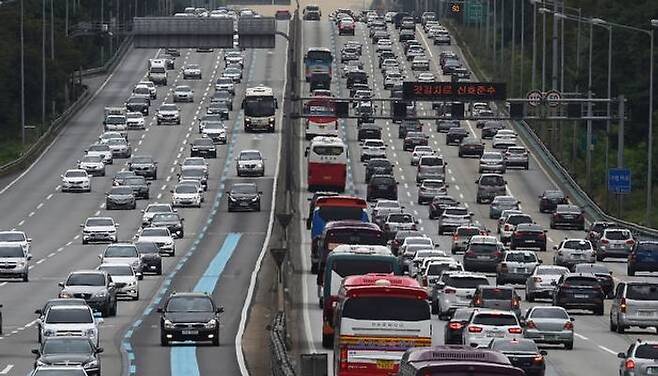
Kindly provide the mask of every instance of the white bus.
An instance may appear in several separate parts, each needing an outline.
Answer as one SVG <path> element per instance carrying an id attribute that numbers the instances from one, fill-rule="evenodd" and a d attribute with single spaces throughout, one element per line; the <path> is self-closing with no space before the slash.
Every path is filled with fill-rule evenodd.
<path id="1" fill-rule="evenodd" d="M 273 133 L 275 130 L 275 117 L 278 104 L 272 88 L 264 86 L 256 86 L 258 87 L 247 88 L 244 99 L 242 103 L 242 108 L 244 111 L 244 132 L 265 131 Z"/>
<path id="2" fill-rule="evenodd" d="M 314 137 L 306 152 L 307 160 L 307 183 L 309 191 L 322 190 L 330 190 L 344 193 L 347 179 L 348 147 L 340 137 Z"/>
<path id="3" fill-rule="evenodd" d="M 307 140 L 310 140 L 317 136 L 338 137 L 338 124 L 335 112 L 335 102 L 329 97 L 323 97 L 319 96 L 314 98 L 306 103 L 304 111 L 307 116 L 305 122 L 305 135 Z"/>

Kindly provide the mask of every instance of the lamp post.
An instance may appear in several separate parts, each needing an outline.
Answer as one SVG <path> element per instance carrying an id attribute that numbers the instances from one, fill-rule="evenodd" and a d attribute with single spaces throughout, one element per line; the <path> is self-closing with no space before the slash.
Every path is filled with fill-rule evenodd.
<path id="1" fill-rule="evenodd" d="M 21 121 L 21 137 L 22 145 L 24 146 L 26 141 L 25 136 L 25 96 L 24 91 L 25 87 L 24 64 L 24 0 L 21 0 L 20 3 L 20 95 L 21 115 L 20 113 Z"/>
<path id="2" fill-rule="evenodd" d="M 533 5 L 533 23 L 532 21 L 533 29 L 533 34 L 532 32 L 533 37 L 532 58 L 532 76 L 531 81 L 532 85 L 531 89 L 536 89 L 536 71 L 537 49 L 536 25 L 537 21 L 537 4 L 541 0 L 530 0 Z"/>

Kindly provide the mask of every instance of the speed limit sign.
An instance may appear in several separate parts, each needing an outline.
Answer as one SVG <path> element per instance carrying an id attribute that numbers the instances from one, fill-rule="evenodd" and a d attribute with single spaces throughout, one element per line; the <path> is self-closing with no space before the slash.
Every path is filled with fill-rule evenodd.
<path id="1" fill-rule="evenodd" d="M 537 90 L 532 90 L 527 93 L 528 104 L 533 107 L 535 107 L 542 103 L 543 98 L 543 94 L 541 91 Z"/>
<path id="2" fill-rule="evenodd" d="M 558 91 L 554 90 L 550 90 L 545 93 L 545 97 L 546 102 L 549 107 L 556 107 L 559 105 L 561 98 L 561 93 Z"/>

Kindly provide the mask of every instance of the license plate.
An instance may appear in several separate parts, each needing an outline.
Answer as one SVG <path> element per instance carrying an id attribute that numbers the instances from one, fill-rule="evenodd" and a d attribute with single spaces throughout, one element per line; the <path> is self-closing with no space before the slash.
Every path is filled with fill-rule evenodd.
<path id="1" fill-rule="evenodd" d="M 380 369 L 384 369 L 389 370 L 394 369 L 395 363 L 393 360 L 377 360 L 377 368 Z"/>
<path id="2" fill-rule="evenodd" d="M 638 311 L 638 316 L 649 317 L 651 317 L 655 316 L 655 311 Z"/>
<path id="3" fill-rule="evenodd" d="M 198 330 L 183 330 L 182 333 L 184 335 L 198 335 Z"/>
<path id="4" fill-rule="evenodd" d="M 378 189 L 384 190 L 387 189 L 387 186 L 385 185 L 380 185 L 379 184 Z"/>
<path id="5" fill-rule="evenodd" d="M 516 268 L 516 273 L 525 273 L 527 272 L 526 268 Z"/>
<path id="6" fill-rule="evenodd" d="M 248 204 L 247 202 L 241 202 L 240 205 L 241 206 L 245 207 L 249 205 Z"/>
<path id="7" fill-rule="evenodd" d="M 489 332 L 488 334 L 487 332 L 487 337 L 496 338 L 503 337 L 504 335 L 504 333 L 502 332 Z"/>
<path id="8" fill-rule="evenodd" d="M 478 261 L 479 260 L 484 259 L 489 259 L 489 257 L 487 256 L 477 256 Z"/>
<path id="9" fill-rule="evenodd" d="M 556 340 L 557 338 L 557 336 L 556 335 L 552 335 L 548 334 L 549 335 L 543 335 L 543 339 L 546 340 Z"/>
<path id="10" fill-rule="evenodd" d="M 155 269 L 158 268 L 154 265 L 151 265 L 150 268 L 151 269 Z"/>
<path id="11" fill-rule="evenodd" d="M 584 299 L 588 298 L 588 295 L 586 294 L 576 294 L 575 293 L 574 298 L 579 299 Z"/>
<path id="12" fill-rule="evenodd" d="M 584 255 L 582 254 L 574 254 L 573 257 L 575 259 L 580 259 L 584 258 Z"/>

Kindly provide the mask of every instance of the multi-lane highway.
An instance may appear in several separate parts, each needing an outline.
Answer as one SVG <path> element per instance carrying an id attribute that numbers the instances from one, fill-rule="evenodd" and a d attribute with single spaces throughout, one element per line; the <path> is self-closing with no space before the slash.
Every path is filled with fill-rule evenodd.
<path id="1" fill-rule="evenodd" d="M 656 335 L 654 329 L 634 330 L 625 334 L 610 333 L 608 326 L 609 300 L 604 316 L 593 316 L 589 313 L 575 311 L 575 343 L 572 351 L 548 347 L 547 374 L 554 375 L 614 374 L 619 364 L 618 353 L 626 350 L 631 342 L 639 338 L 650 338 Z M 400 203 L 419 219 L 419 229 L 435 240 L 443 251 L 450 252 L 451 237 L 438 235 L 437 221 L 428 219 L 428 207 L 417 204 L 417 188 L 415 183 L 416 167 L 410 165 L 410 153 L 402 150 L 402 140 L 397 138 L 397 124 L 383 120 L 377 120 L 377 124 L 383 128 L 383 139 L 387 145 L 387 159 L 395 162 L 394 175 L 399 183 L 398 196 Z M 489 219 L 489 206 L 475 203 L 476 187 L 474 183 L 478 175 L 478 159 L 462 159 L 457 156 L 457 147 L 445 145 L 445 134 L 437 133 L 433 122 L 426 122 L 424 132 L 430 135 L 429 144 L 448 161 L 447 172 L 448 193 L 474 213 L 474 221 L 492 230 L 495 235 L 496 221 Z M 383 89 L 383 78 L 377 65 L 378 60 L 365 23 L 358 23 L 355 37 L 339 35 L 333 22 L 324 18 L 320 21 L 305 21 L 303 27 L 303 50 L 313 47 L 327 47 L 333 51 L 334 61 L 339 60 L 341 47 L 349 40 L 355 40 L 363 44 L 362 60 L 369 77 L 369 84 L 377 97 L 389 97 L 388 91 Z M 322 313 L 317 304 L 316 276 L 310 273 L 310 232 L 300 222 L 300 235 L 303 240 L 299 257 L 304 272 L 301 278 L 303 292 L 300 316 L 304 321 L 296 327 L 304 333 L 301 342 L 305 344 L 303 352 L 328 352 L 330 369 L 332 365 L 332 354 L 321 347 Z M 559 184 L 551 179 L 532 155 L 529 170 L 509 169 L 506 174 L 508 193 L 520 200 L 523 211 L 532 215 L 533 219 L 545 228 L 549 228 L 549 215 L 539 213 L 538 196 L 546 189 L 559 188 Z M 351 158 L 348 173 L 347 193 L 365 197 L 366 188 L 363 166 L 358 159 L 361 149 L 357 139 L 356 122 L 352 120 L 342 121 L 341 136 L 347 141 Z M 421 26 L 417 24 L 416 37 L 424 46 L 431 60 L 431 71 L 442 81 L 449 81 L 450 77 L 441 75 L 439 64 L 439 53 L 445 50 L 453 51 L 467 64 L 469 64 L 458 46 L 434 46 L 422 30 Z M 548 230 L 548 252 L 538 254 L 545 264 L 552 264 L 552 247 L 565 237 L 584 238 L 585 232 L 570 230 Z M 605 261 L 616 280 L 648 280 L 652 277 L 627 277 L 625 261 Z M 444 322 L 433 316 L 433 344 L 443 344 Z M 340 97 L 346 97 L 345 81 L 334 74 L 332 85 L 333 94 Z M 404 56 L 401 45 L 397 40 L 397 31 L 390 23 L 388 27 L 397 57 Z M 299 213 L 308 214 L 307 199 L 309 194 L 302 186 Z M 472 121 L 466 121 L 461 123 L 473 136 L 480 137 L 480 132 Z M 418 103 L 419 115 L 430 116 L 434 113 L 428 103 Z M 408 78 L 413 79 L 410 63 L 401 58 L 401 63 Z M 299 166 L 301 181 L 305 181 L 306 167 Z M 299 138 L 298 143 L 300 150 L 307 141 Z M 523 301 L 522 309 L 530 308 L 531 304 Z M 334 65 L 334 73 L 342 66 L 339 62 Z M 491 141 L 486 141 L 486 148 L 491 150 Z M 550 304 L 547 300 L 536 304 Z M 309 94 L 307 84 L 305 94 Z"/>
<path id="2" fill-rule="evenodd" d="M 265 239 L 270 225 L 273 185 L 279 159 L 281 117 L 278 113 L 276 134 L 244 134 L 240 104 L 246 87 L 261 84 L 272 87 L 277 98 L 282 102 L 287 51 L 285 39 L 277 37 L 277 49 L 245 51 L 243 79 L 236 87 L 234 108 L 225 124 L 228 131 L 228 145 L 218 145 L 218 159 L 209 159 L 209 187 L 201 209 L 182 208 L 178 211 L 184 219 L 185 237 L 176 241 L 177 257 L 163 259 L 162 277 L 147 275 L 140 283 L 140 300 L 136 302 L 120 301 L 117 316 L 106 318 L 101 325 L 102 366 L 104 375 L 121 375 L 124 371 L 139 375 L 162 374 L 183 375 L 214 374 L 219 363 L 226 374 L 240 374 L 245 359 L 237 355 L 236 341 L 244 329 L 242 313 L 256 266 L 262 258 Z M 125 159 L 117 159 L 107 169 L 106 177 L 93 177 L 92 193 L 61 193 L 60 176 L 67 168 L 73 168 L 89 146 L 101 135 L 104 106 L 122 106 L 136 84 L 145 77 L 148 59 L 155 57 L 159 51 L 132 49 L 97 92 L 85 110 L 79 113 L 47 152 L 23 175 L 0 186 L 0 229 L 25 231 L 32 239 L 32 264 L 29 282 L 0 282 L 0 301 L 3 305 L 4 334 L 0 339 L 0 374 L 23 375 L 32 369 L 35 357 L 30 350 L 38 346 L 34 310 L 59 293 L 58 284 L 72 271 L 95 268 L 105 244 L 82 245 L 80 224 L 89 216 L 112 216 L 119 225 L 119 240 L 131 241 L 141 225 L 141 210 L 148 204 L 146 200 L 138 201 L 137 210 L 105 211 L 105 193 L 111 188 L 113 173 L 126 168 Z M 197 137 L 197 119 L 204 114 L 214 89 L 214 80 L 221 75 L 224 66 L 223 51 L 199 52 L 193 49 L 183 49 L 176 61 L 176 70 L 169 71 L 169 86 L 158 88 L 158 99 L 151 102 L 151 114 L 146 120 L 146 130 L 128 132 L 134 155 L 149 154 L 158 162 L 158 179 L 150 183 L 150 202 L 170 202 L 170 191 L 176 183 L 179 164 L 190 154 L 189 142 Z M 210 293 L 217 304 L 226 307 L 221 319 L 220 347 L 160 347 L 159 315 L 155 309 L 168 291 L 188 291 L 194 289 Z M 225 191 L 237 180 L 254 180 L 263 194 L 261 212 L 227 213 Z M 182 125 L 155 125 L 155 111 L 162 102 L 172 103 L 172 88 L 182 84 L 190 85 L 196 94 L 194 103 L 179 103 Z M 265 177 L 237 179 L 234 159 L 242 149 L 259 149 L 265 158 Z M 200 64 L 203 80 L 183 80 L 181 67 L 190 63 Z M 287 32 L 287 22 L 278 22 L 279 31 Z"/>

